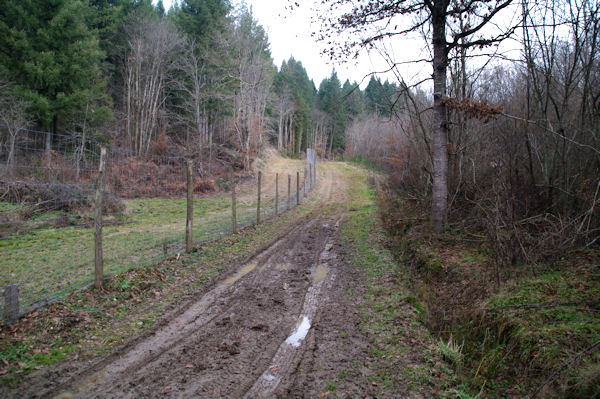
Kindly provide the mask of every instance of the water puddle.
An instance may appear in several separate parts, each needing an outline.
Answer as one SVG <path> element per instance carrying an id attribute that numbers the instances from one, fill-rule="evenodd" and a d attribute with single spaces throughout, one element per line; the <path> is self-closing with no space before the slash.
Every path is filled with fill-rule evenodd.
<path id="1" fill-rule="evenodd" d="M 274 267 L 278 270 L 287 270 L 291 268 L 291 264 L 287 263 L 285 264 L 279 264 Z"/>
<path id="2" fill-rule="evenodd" d="M 299 347 L 301 342 L 306 336 L 311 326 L 310 320 L 305 316 L 301 316 L 297 324 L 295 331 L 287 338 L 285 342 L 295 347 Z"/>
<path id="3" fill-rule="evenodd" d="M 225 280 L 225 284 L 230 285 L 234 284 L 236 282 L 249 273 L 255 269 L 257 265 L 254 263 L 247 265 L 239 271 L 233 276 Z"/>
<path id="4" fill-rule="evenodd" d="M 53 399 L 71 399 L 87 390 L 97 383 L 102 381 L 103 377 L 101 372 L 97 372 L 91 376 L 86 378 L 83 382 L 76 387 L 74 391 L 65 391 L 60 394 L 53 397 Z"/>
<path id="5" fill-rule="evenodd" d="M 329 271 L 329 268 L 323 265 L 319 265 L 316 270 L 313 280 L 314 283 L 316 284 L 322 281 L 327 275 Z"/>

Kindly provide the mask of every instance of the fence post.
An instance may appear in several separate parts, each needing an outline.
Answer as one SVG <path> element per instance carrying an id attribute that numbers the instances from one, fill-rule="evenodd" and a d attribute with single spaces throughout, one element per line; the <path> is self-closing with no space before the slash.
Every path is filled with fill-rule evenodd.
<path id="1" fill-rule="evenodd" d="M 236 234 L 237 232 L 237 225 L 236 204 L 236 185 L 235 178 L 233 177 L 231 182 L 232 186 L 232 225 L 233 233 Z"/>
<path id="2" fill-rule="evenodd" d="M 3 319 L 6 325 L 10 325 L 18 319 L 19 313 L 19 288 L 17 284 L 10 284 L 5 286 L 4 294 L 5 300 L 5 306 L 3 315 Z"/>
<path id="3" fill-rule="evenodd" d="M 307 179 L 307 169 L 305 166 L 303 174 L 303 197 L 306 196 L 307 191 L 306 187 Z"/>
<path id="4" fill-rule="evenodd" d="M 279 200 L 278 187 L 278 173 L 276 173 L 276 188 L 275 205 L 275 215 L 278 215 L 278 204 Z"/>
<path id="5" fill-rule="evenodd" d="M 96 289 L 101 289 L 103 284 L 103 259 L 102 236 L 102 224 L 103 202 L 105 178 L 106 160 L 106 155 L 107 151 L 105 147 L 101 147 L 99 170 L 97 180 L 95 198 L 95 219 L 94 224 L 95 230 L 94 234 L 95 246 L 94 255 L 95 253 L 95 280 L 94 285 Z"/>
<path id="6" fill-rule="evenodd" d="M 287 205 L 287 209 L 289 210 L 291 206 L 291 176 L 292 175 L 288 174 L 288 194 Z"/>
<path id="7" fill-rule="evenodd" d="M 260 224 L 261 208 L 261 183 L 262 173 L 260 170 L 258 173 L 258 180 L 257 199 L 257 224 Z"/>
<path id="8" fill-rule="evenodd" d="M 300 200 L 299 197 L 299 171 L 297 171 L 297 175 L 296 194 L 296 205 L 298 205 Z"/>
<path id="9" fill-rule="evenodd" d="M 312 166 L 309 162 L 309 191 L 311 190 L 313 185 L 312 178 Z"/>
<path id="10" fill-rule="evenodd" d="M 186 229 L 186 252 L 188 253 L 192 252 L 193 248 L 193 238 L 192 234 L 193 228 L 193 202 L 194 198 L 193 193 L 194 189 L 193 176 L 193 160 L 187 160 L 187 166 L 186 170 L 187 180 L 187 206 Z"/>

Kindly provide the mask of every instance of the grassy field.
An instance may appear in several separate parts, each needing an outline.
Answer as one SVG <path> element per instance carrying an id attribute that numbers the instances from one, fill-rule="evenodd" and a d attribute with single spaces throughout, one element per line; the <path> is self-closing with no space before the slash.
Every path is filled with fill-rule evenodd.
<path id="1" fill-rule="evenodd" d="M 19 283 L 21 306 L 25 308 L 39 300 L 49 297 L 59 297 L 88 283 L 93 277 L 93 229 L 89 227 L 69 226 L 58 228 L 49 225 L 20 234 L 12 234 L 0 240 L 0 285 Z M 104 273 L 111 274 L 119 273 L 134 267 L 153 264 L 165 258 L 164 247 L 168 256 L 184 251 L 185 236 L 186 199 L 138 199 L 125 201 L 126 209 L 124 214 L 110 220 L 103 230 Z M 221 193 L 194 200 L 194 225 L 193 232 L 194 242 L 199 243 L 213 240 L 231 232 L 231 198 L 229 193 Z M 302 169 L 303 161 L 292 161 L 276 158 L 268 164 L 269 168 L 263 167 L 264 173 L 262 193 L 262 219 L 273 215 L 275 191 L 274 175 L 277 171 L 283 175 Z M 240 184 L 237 209 L 238 226 L 243 227 L 256 221 L 256 187 L 255 178 Z M 282 184 L 284 178 L 280 178 L 280 212 L 284 209 L 287 199 L 287 187 Z M 10 204 L 0 203 L 0 210 L 10 210 L 16 207 Z M 61 216 L 54 212 L 50 215 L 40 215 L 36 218 Z M 295 190 L 291 193 L 295 200 Z"/>

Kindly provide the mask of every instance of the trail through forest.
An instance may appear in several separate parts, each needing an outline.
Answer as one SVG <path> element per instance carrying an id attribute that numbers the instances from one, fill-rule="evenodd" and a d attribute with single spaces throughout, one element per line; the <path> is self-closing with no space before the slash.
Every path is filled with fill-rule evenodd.
<path id="1" fill-rule="evenodd" d="M 329 208 L 327 212 L 314 212 L 298 221 L 271 245 L 255 254 L 248 261 L 233 268 L 206 292 L 154 328 L 152 333 L 104 357 L 80 366 L 66 378 L 43 384 L 32 383 L 30 396 L 63 398 L 172 397 L 214 397 L 247 398 L 344 396 L 349 397 L 389 397 L 398 395 L 377 386 L 369 380 L 371 373 L 367 334 L 359 329 L 360 319 L 359 308 L 365 288 L 359 272 L 350 266 L 346 258 L 347 252 L 339 237 L 340 224 L 347 215 L 347 179 L 340 168 L 322 167 L 317 188 L 313 194 L 318 202 L 317 209 Z M 339 380 L 340 369 L 353 377 Z"/>

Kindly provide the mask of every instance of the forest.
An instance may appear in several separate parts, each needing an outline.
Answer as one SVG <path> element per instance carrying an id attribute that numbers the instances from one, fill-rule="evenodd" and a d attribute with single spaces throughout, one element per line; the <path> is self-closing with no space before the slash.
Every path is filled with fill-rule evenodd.
<path id="1" fill-rule="evenodd" d="M 176 4 L 167 12 L 160 1 L 154 7 L 149 0 L 108 0 L 90 1 L 67 0 L 63 1 L 44 1 L 4 2 L 0 11 L 1 28 L 0 68 L 2 131 L 1 142 L 10 168 L 21 131 L 31 129 L 66 136 L 62 140 L 74 139 L 100 141 L 141 156 L 151 153 L 175 151 L 206 155 L 205 160 L 223 149 L 239 158 L 241 167 L 249 168 L 250 161 L 268 143 L 291 155 L 297 155 L 308 147 L 315 147 L 325 157 L 343 153 L 345 146 L 345 129 L 355 120 L 377 109 L 389 114 L 388 102 L 395 88 L 392 84 L 373 78 L 364 93 L 348 80 L 342 84 L 334 71 L 316 87 L 299 60 L 290 59 L 279 66 L 274 65 L 265 31 L 244 4 L 235 8 L 226 0 L 187 0 Z M 59 144 L 48 133 L 45 144 L 46 154 Z"/>
<path id="2" fill-rule="evenodd" d="M 478 0 L 319 1 L 314 18 L 321 26 L 315 34 L 327 48 L 323 52 L 334 64 L 377 52 L 389 68 L 361 77 L 365 83 L 340 79 L 334 69 L 321 83 L 312 81 L 300 59 L 291 58 L 276 66 L 267 34 L 248 6 L 225 0 L 179 0 L 167 11 L 161 1 L 141 0 L 0 0 L 0 172 L 1 202 L 7 209 L 24 197 L 39 198 L 14 184 L 53 184 L 61 177 L 33 170 L 32 165 L 65 164 L 60 148 L 74 147 L 77 183 L 92 185 L 92 178 L 79 170 L 91 145 L 107 146 L 116 161 L 112 167 L 141 173 L 134 179 L 110 178 L 122 198 L 157 197 L 183 193 L 183 184 L 169 191 L 153 181 L 152 172 L 164 169 L 151 163 L 172 162 L 167 180 L 183 170 L 183 158 L 194 159 L 196 172 L 202 180 L 197 193 L 218 191 L 225 175 L 252 175 L 256 159 L 275 148 L 278 157 L 301 159 L 309 147 L 329 162 L 329 182 L 349 182 L 337 191 L 359 187 L 357 173 L 342 168 L 359 164 L 368 179 L 377 209 L 364 220 L 378 216 L 385 231 L 385 245 L 402 271 L 390 272 L 390 284 L 407 284 L 413 291 L 394 300 L 384 311 L 408 304 L 438 342 L 434 344 L 459 375 L 448 392 L 459 392 L 490 392 L 499 396 L 597 397 L 600 384 L 599 335 L 600 187 L 600 3 L 595 0 L 540 1 Z M 389 50 L 402 41 L 420 40 L 423 52 L 408 62 Z M 347 213 L 351 222 L 369 207 L 352 204 Z M 403 67 L 409 64 L 422 70 L 416 82 Z M 95 169 L 97 160 L 90 150 L 89 160 Z M 300 4 L 289 1 L 291 13 Z M 349 196 L 329 202 L 352 201 Z M 58 196 L 76 194 L 59 190 Z"/>

